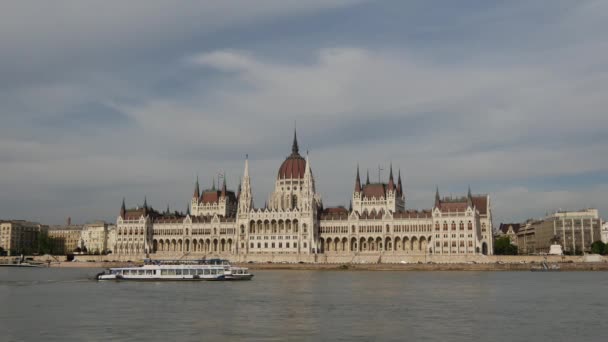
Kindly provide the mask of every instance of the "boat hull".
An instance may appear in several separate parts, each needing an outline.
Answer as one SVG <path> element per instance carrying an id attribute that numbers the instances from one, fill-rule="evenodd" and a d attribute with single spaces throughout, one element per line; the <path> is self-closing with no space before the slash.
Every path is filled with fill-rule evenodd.
<path id="1" fill-rule="evenodd" d="M 151 281 L 155 282 L 162 281 L 221 281 L 226 280 L 224 276 L 212 277 L 155 277 L 157 276 L 149 277 L 140 277 L 120 276 L 103 274 L 97 276 L 97 280 L 102 281 Z"/>

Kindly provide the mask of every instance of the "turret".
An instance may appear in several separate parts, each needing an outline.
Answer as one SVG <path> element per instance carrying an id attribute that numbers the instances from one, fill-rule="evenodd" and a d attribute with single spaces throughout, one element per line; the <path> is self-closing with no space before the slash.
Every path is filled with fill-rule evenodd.
<path id="1" fill-rule="evenodd" d="M 193 198 L 199 199 L 198 198 L 200 197 L 199 180 L 197 175 L 194 191 Z"/>
<path id="2" fill-rule="evenodd" d="M 356 193 L 361 192 L 361 185 L 359 171 L 359 166 L 357 163 L 357 170 L 355 186 L 355 191 Z"/>
<path id="3" fill-rule="evenodd" d="M 226 181 L 224 176 L 221 192 L 221 197 L 224 198 L 226 197 L 226 190 L 227 192 L 226 185 Z"/>
<path id="4" fill-rule="evenodd" d="M 247 213 L 252 209 L 253 205 L 252 194 L 250 182 L 249 170 L 248 159 L 248 155 L 246 155 L 243 177 L 241 181 L 241 185 L 239 186 L 238 205 L 238 211 L 241 213 Z"/>
<path id="5" fill-rule="evenodd" d="M 390 170 L 388 186 L 388 191 L 395 191 L 395 187 L 393 175 L 392 162 L 390 165 Z"/>
<path id="6" fill-rule="evenodd" d="M 435 207 L 439 207 L 441 202 L 439 193 L 438 186 L 436 187 L 435 202 Z"/>
<path id="7" fill-rule="evenodd" d="M 123 197 L 122 203 L 120 211 L 120 217 L 124 219 L 126 214 L 125 198 Z"/>
<path id="8" fill-rule="evenodd" d="M 404 196 L 403 195 L 403 190 L 401 177 L 400 170 L 399 168 L 398 175 L 397 192 L 397 196 L 400 197 Z"/>
<path id="9" fill-rule="evenodd" d="M 295 154 L 299 153 L 299 149 L 297 139 L 296 129 L 294 127 L 294 137 L 292 145 L 292 153 Z"/>

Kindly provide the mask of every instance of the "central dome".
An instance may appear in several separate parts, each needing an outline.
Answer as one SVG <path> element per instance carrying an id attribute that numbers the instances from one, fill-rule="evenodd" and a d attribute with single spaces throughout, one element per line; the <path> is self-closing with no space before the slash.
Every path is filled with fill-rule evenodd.
<path id="1" fill-rule="evenodd" d="M 278 179 L 303 179 L 306 167 L 306 161 L 299 153 L 297 138 L 294 130 L 294 139 L 292 147 L 292 152 L 281 165 L 279 169 L 278 175 Z"/>
<path id="2" fill-rule="evenodd" d="M 306 163 L 305 159 L 301 157 L 298 153 L 292 153 L 282 164 L 279 170 L 278 175 L 278 179 L 300 179 L 304 178 Z"/>

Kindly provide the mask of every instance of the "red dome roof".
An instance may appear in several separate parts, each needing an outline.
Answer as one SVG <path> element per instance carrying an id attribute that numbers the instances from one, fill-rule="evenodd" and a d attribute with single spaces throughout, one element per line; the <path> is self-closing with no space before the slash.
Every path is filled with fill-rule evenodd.
<path id="1" fill-rule="evenodd" d="M 306 163 L 305 159 L 303 158 L 296 152 L 291 154 L 282 164 L 279 170 L 278 175 L 278 179 L 300 179 L 304 178 Z"/>
<path id="2" fill-rule="evenodd" d="M 278 179 L 303 179 L 306 167 L 306 161 L 299 153 L 296 133 L 294 129 L 294 138 L 292 146 L 292 152 L 282 164 L 279 170 L 278 175 Z"/>

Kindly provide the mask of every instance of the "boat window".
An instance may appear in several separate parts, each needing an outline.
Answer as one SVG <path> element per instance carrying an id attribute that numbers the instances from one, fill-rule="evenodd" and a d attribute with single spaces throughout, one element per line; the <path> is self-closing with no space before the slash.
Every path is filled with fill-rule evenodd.
<path id="1" fill-rule="evenodd" d="M 154 273 L 153 272 L 155 271 L 151 270 L 146 270 L 146 275 L 153 275 Z"/>
<path id="2" fill-rule="evenodd" d="M 161 275 L 168 275 L 168 270 L 166 269 L 161 269 Z"/>
<path id="3" fill-rule="evenodd" d="M 169 269 L 168 271 L 168 275 L 176 275 L 176 270 L 174 269 Z"/>
<path id="4" fill-rule="evenodd" d="M 133 275 L 137 275 L 137 270 L 130 270 L 130 274 Z"/>
<path id="5" fill-rule="evenodd" d="M 138 275 L 144 275 L 145 273 L 145 271 L 143 270 L 138 270 Z"/>
<path id="6" fill-rule="evenodd" d="M 180 269 L 176 269 L 176 275 L 182 275 L 182 270 Z"/>

